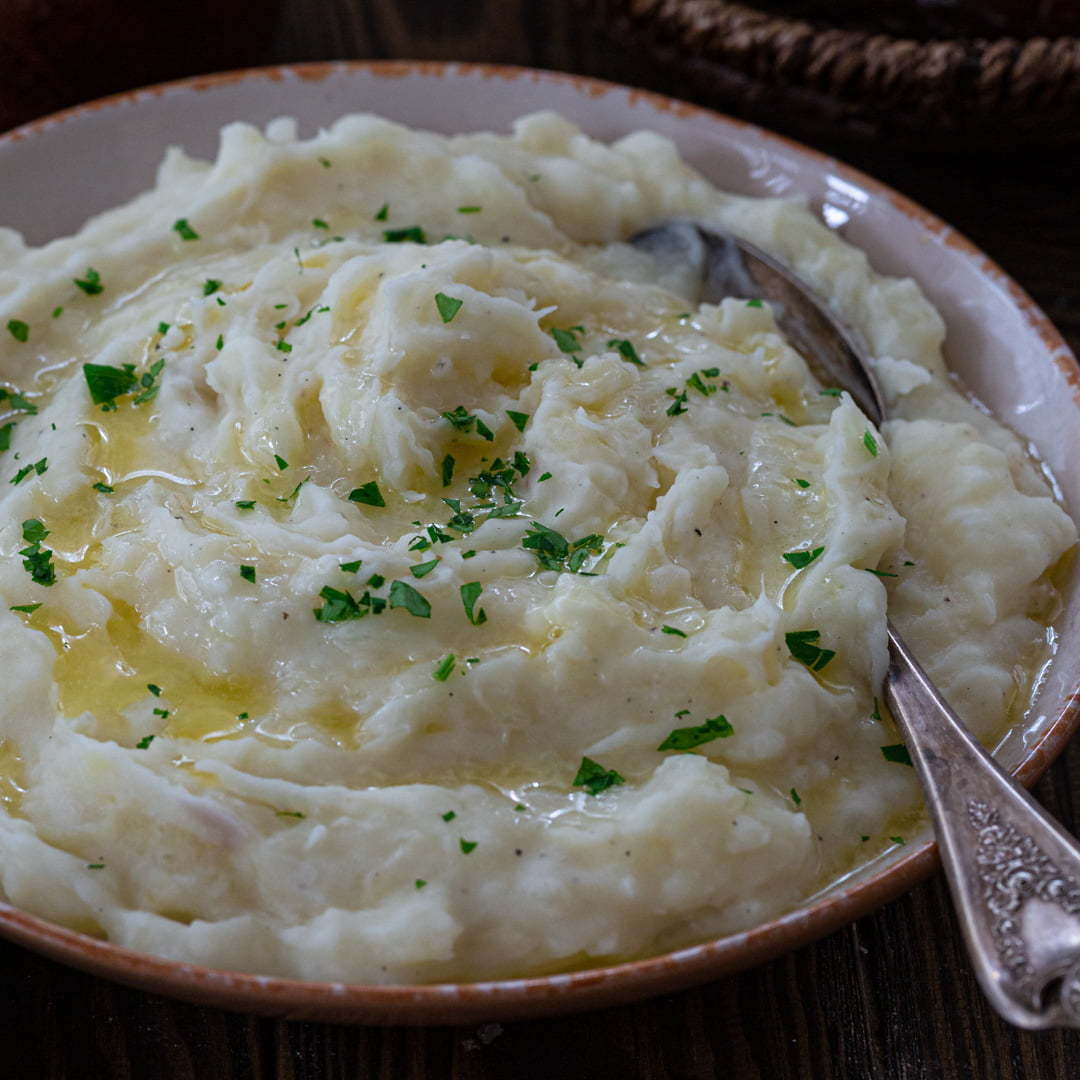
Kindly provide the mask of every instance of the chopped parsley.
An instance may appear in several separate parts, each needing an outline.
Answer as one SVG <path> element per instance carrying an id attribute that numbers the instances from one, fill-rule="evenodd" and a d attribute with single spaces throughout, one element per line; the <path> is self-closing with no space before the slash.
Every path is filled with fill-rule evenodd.
<path id="1" fill-rule="evenodd" d="M 886 761 L 910 766 L 914 766 L 906 745 L 902 743 L 880 746 L 882 755 Z"/>
<path id="2" fill-rule="evenodd" d="M 583 786 L 590 795 L 596 796 L 614 786 L 625 783 L 625 778 L 616 771 L 606 769 L 595 761 L 587 757 L 583 757 L 578 770 L 572 782 L 572 786 Z"/>
<path id="3" fill-rule="evenodd" d="M 161 687 L 155 684 L 149 683 L 147 685 L 147 689 L 152 695 L 156 697 L 160 697 L 162 691 Z"/>
<path id="4" fill-rule="evenodd" d="M 136 744 L 135 748 L 141 750 L 147 750 L 156 737 L 154 734 L 149 734 L 141 738 Z"/>
<path id="5" fill-rule="evenodd" d="M 274 453 L 274 459 L 279 471 L 285 471 L 289 466 L 287 461 L 281 455 Z"/>
<path id="6" fill-rule="evenodd" d="M 439 556 L 429 561 L 411 566 L 409 571 L 413 576 L 418 579 L 422 578 L 431 572 L 441 561 Z"/>
<path id="7" fill-rule="evenodd" d="M 800 806 L 802 804 L 802 800 L 797 791 L 794 787 L 790 789 L 790 796 L 792 801 L 796 807 Z"/>
<path id="8" fill-rule="evenodd" d="M 29 326 L 26 322 L 13 318 L 8 321 L 7 328 L 13 337 L 18 341 L 24 343 L 28 340 L 29 334 Z"/>
<path id="9" fill-rule="evenodd" d="M 459 843 L 460 849 L 463 854 L 469 854 L 478 846 L 478 842 L 470 841 L 460 838 Z"/>
<path id="10" fill-rule="evenodd" d="M 875 696 L 873 699 L 873 710 L 870 717 L 876 721 L 881 722 L 882 718 L 880 712 L 879 700 Z"/>
<path id="11" fill-rule="evenodd" d="M 22 467 L 17 472 L 12 478 L 10 482 L 16 486 L 26 477 L 32 473 L 41 475 L 48 470 L 48 458 L 43 458 L 35 462 Z"/>
<path id="12" fill-rule="evenodd" d="M 506 409 L 506 414 L 512 422 L 519 432 L 523 432 L 531 414 L 528 414 Z"/>
<path id="13" fill-rule="evenodd" d="M 895 578 L 899 576 L 897 573 L 883 571 L 873 568 L 865 567 L 864 570 L 880 578 Z"/>
<path id="14" fill-rule="evenodd" d="M 716 739 L 731 737 L 735 730 L 722 714 L 716 717 L 708 719 L 701 725 L 673 729 L 657 748 L 658 751 L 675 750 L 688 750 Z"/>
<path id="15" fill-rule="evenodd" d="M 433 671 L 432 676 L 436 681 L 445 682 L 449 677 L 454 669 L 456 661 L 455 654 L 449 654 L 439 662 Z"/>
<path id="16" fill-rule="evenodd" d="M 349 592 L 336 589 L 330 586 L 325 586 L 319 593 L 320 598 L 324 601 L 323 606 L 313 610 L 316 620 L 324 623 L 339 622 L 362 618 L 372 609 L 370 598 L 368 604 L 362 607 Z"/>
<path id="17" fill-rule="evenodd" d="M 222 283 L 220 280 L 211 278 L 205 280 L 202 292 L 203 297 L 212 295 L 221 289 Z"/>
<path id="18" fill-rule="evenodd" d="M 471 206 L 462 206 L 457 208 L 457 212 L 461 214 L 472 214 L 481 212 L 482 207 L 469 205 Z"/>
<path id="19" fill-rule="evenodd" d="M 398 229 L 384 230 L 383 235 L 384 241 L 389 242 L 413 242 L 419 244 L 424 244 L 427 242 L 424 230 L 418 226 L 412 226 Z"/>
<path id="20" fill-rule="evenodd" d="M 351 491 L 348 497 L 350 501 L 374 507 L 385 507 L 386 503 L 376 481 L 370 481 Z"/>
<path id="21" fill-rule="evenodd" d="M 92 489 L 104 494 L 109 494 L 114 493 L 115 489 L 111 486 L 99 481 L 92 485 Z"/>
<path id="22" fill-rule="evenodd" d="M 283 339 L 276 341 L 275 346 L 276 350 L 285 353 L 291 353 L 293 346 Z"/>
<path id="23" fill-rule="evenodd" d="M 838 397 L 842 396 L 843 392 L 840 388 L 824 388 L 818 392 L 822 396 Z"/>
<path id="24" fill-rule="evenodd" d="M 88 295 L 96 295 L 102 293 L 105 287 L 101 284 L 100 273 L 90 266 L 87 270 L 83 279 L 74 279 L 74 284 L 85 293 Z"/>
<path id="25" fill-rule="evenodd" d="M 483 591 L 483 585 L 478 582 L 471 582 L 462 585 L 459 591 L 468 620 L 473 626 L 480 626 L 487 621 L 486 611 L 482 609 L 476 609 L 475 605 Z"/>
<path id="26" fill-rule="evenodd" d="M 86 864 L 87 869 L 95 870 L 104 869 L 106 864 L 102 863 L 92 863 L 90 864 Z"/>
<path id="27" fill-rule="evenodd" d="M 684 390 L 681 391 L 675 387 L 665 388 L 665 393 L 673 399 L 672 404 L 666 409 L 666 415 L 673 416 L 677 416 L 687 412 L 688 393 Z"/>
<path id="28" fill-rule="evenodd" d="M 810 487 L 810 481 L 802 478 L 794 478 L 793 482 L 801 488 L 805 489 Z"/>
<path id="29" fill-rule="evenodd" d="M 153 715 L 163 718 L 167 718 L 169 715 L 169 710 L 162 709 L 157 707 L 152 710 Z"/>
<path id="30" fill-rule="evenodd" d="M 382 575 L 377 573 L 371 575 L 367 581 L 368 585 L 374 588 L 381 588 L 385 583 L 385 577 Z"/>
<path id="31" fill-rule="evenodd" d="M 357 573 L 362 565 L 362 559 L 339 564 L 339 569 L 347 573 Z"/>
<path id="32" fill-rule="evenodd" d="M 821 648 L 814 643 L 820 638 L 820 631 L 815 629 L 785 633 L 785 640 L 792 657 L 805 665 L 812 671 L 820 671 L 836 656 L 835 651 Z"/>
<path id="33" fill-rule="evenodd" d="M 443 822 L 449 822 L 455 819 L 457 815 L 455 811 L 451 810 L 446 812 L 441 815 Z"/>
<path id="34" fill-rule="evenodd" d="M 161 335 L 167 334 L 170 328 L 170 324 L 163 321 L 158 322 L 157 332 Z"/>
<path id="35" fill-rule="evenodd" d="M 22 523 L 22 537 L 28 546 L 18 552 L 24 557 L 22 565 L 30 575 L 33 582 L 43 586 L 52 586 L 56 580 L 52 551 L 41 547 L 41 542 L 49 535 L 49 531 L 39 519 L 28 519 Z"/>
<path id="36" fill-rule="evenodd" d="M 374 220 L 379 221 L 387 221 L 389 208 L 388 203 L 384 203 L 374 216 Z"/>
<path id="37" fill-rule="evenodd" d="M 571 542 L 561 534 L 540 522 L 533 521 L 522 540 L 522 547 L 532 552 L 542 568 L 562 572 L 580 573 L 589 556 L 601 554 L 603 540 L 598 534 L 591 534 Z"/>
<path id="38" fill-rule="evenodd" d="M 63 306 L 56 306 L 51 313 L 51 317 L 54 319 L 58 318 L 63 312 L 64 309 Z"/>
<path id="39" fill-rule="evenodd" d="M 863 444 L 872 457 L 878 456 L 878 445 L 876 439 L 870 431 L 866 429 L 862 440 Z"/>
<path id="40" fill-rule="evenodd" d="M 155 399 L 160 387 L 157 381 L 165 366 L 166 360 L 163 358 L 156 361 L 143 373 L 139 379 L 140 392 L 133 399 L 133 405 L 140 405 Z"/>
<path id="41" fill-rule="evenodd" d="M 217 351 L 222 351 L 224 344 L 224 336 L 220 332 L 216 339 L 215 343 L 215 347 Z"/>
<path id="42" fill-rule="evenodd" d="M 18 605 L 12 605 L 9 609 L 10 611 L 31 614 L 41 607 L 41 602 Z"/>
<path id="43" fill-rule="evenodd" d="M 240 566 L 239 570 L 241 578 L 251 583 L 256 583 L 256 570 L 254 566 L 245 564 Z"/>
<path id="44" fill-rule="evenodd" d="M 186 218 L 180 218 L 173 223 L 172 228 L 185 241 L 191 241 L 198 240 L 200 237 L 197 231 L 191 226 Z"/>
<path id="45" fill-rule="evenodd" d="M 274 812 L 277 817 L 285 817 L 299 819 L 305 819 L 306 815 L 302 812 L 285 810 L 279 810 Z"/>
<path id="46" fill-rule="evenodd" d="M 135 374 L 135 364 L 125 364 L 121 367 L 100 364 L 86 363 L 83 367 L 83 372 L 93 403 L 103 406 L 103 411 L 112 411 L 116 409 L 115 399 L 132 391 L 140 381 Z"/>
<path id="47" fill-rule="evenodd" d="M 256 505 L 255 500 L 240 500 L 233 503 L 237 508 L 245 511 L 254 509 Z"/>
<path id="48" fill-rule="evenodd" d="M 573 329 L 552 328 L 550 332 L 560 351 L 570 356 L 580 368 L 583 362 L 573 355 L 581 350 L 581 345 Z"/>
<path id="49" fill-rule="evenodd" d="M 36 415 L 38 411 L 37 406 L 22 394 L 16 390 L 11 390 L 4 387 L 0 387 L 0 401 L 7 401 L 10 408 L 19 411 L 25 412 L 29 415 Z"/>
<path id="50" fill-rule="evenodd" d="M 677 636 L 681 638 L 687 638 L 688 635 L 683 631 L 675 627 L 666 624 L 661 627 L 661 633 Z"/>
<path id="51" fill-rule="evenodd" d="M 900 836 L 891 836 L 887 838 L 892 842 L 898 845 L 905 845 L 906 843 L 905 839 Z"/>
<path id="52" fill-rule="evenodd" d="M 763 302 L 760 298 L 755 298 L 747 301 L 745 306 L 749 308 L 763 308 Z"/>
<path id="53" fill-rule="evenodd" d="M 539 476 L 537 482 L 543 482 L 553 477 L 550 472 L 545 472 Z"/>
<path id="54" fill-rule="evenodd" d="M 0 427 L 0 452 L 6 451 L 10 448 L 11 434 L 16 426 L 15 422 L 10 422 Z"/>
<path id="55" fill-rule="evenodd" d="M 444 324 L 451 322 L 463 305 L 463 300 L 451 297 L 441 292 L 435 294 L 435 302 L 440 318 Z"/>
<path id="56" fill-rule="evenodd" d="M 814 562 L 825 551 L 824 547 L 820 546 L 813 549 L 808 549 L 789 552 L 782 555 L 783 559 L 796 569 L 802 569 Z"/>
<path id="57" fill-rule="evenodd" d="M 443 487 L 448 487 L 452 483 L 455 465 L 455 458 L 451 455 L 447 454 L 443 459 L 441 465 L 441 478 Z"/>
<path id="58" fill-rule="evenodd" d="M 638 366 L 647 366 L 641 359 L 634 346 L 629 340 L 623 339 L 610 339 L 607 344 L 609 348 L 615 348 L 622 358 L 628 362 Z"/>
<path id="59" fill-rule="evenodd" d="M 426 880 L 417 878 L 414 883 L 416 889 L 418 890 L 424 888 L 428 882 Z"/>
<path id="60" fill-rule="evenodd" d="M 488 441 L 494 441 L 494 434 L 480 418 L 469 413 L 463 406 L 459 405 L 453 410 L 441 414 L 455 429 L 464 433 L 469 433 L 475 428 L 476 433 Z"/>
<path id="61" fill-rule="evenodd" d="M 431 605 L 418 591 L 406 582 L 400 580 L 396 580 L 391 583 L 389 593 L 389 605 L 390 609 L 403 608 L 415 617 L 430 618 L 431 610 Z"/>
<path id="62" fill-rule="evenodd" d="M 311 223 L 313 227 L 320 229 L 326 230 L 330 229 L 328 223 L 324 220 L 320 218 L 314 218 Z"/>

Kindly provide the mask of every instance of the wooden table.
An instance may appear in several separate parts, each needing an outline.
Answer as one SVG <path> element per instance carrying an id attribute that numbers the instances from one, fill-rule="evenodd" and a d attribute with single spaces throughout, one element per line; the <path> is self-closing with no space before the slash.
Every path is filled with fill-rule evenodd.
<path id="1" fill-rule="evenodd" d="M 1013 1080 L 1076 1080 L 1080 1075 L 1080 1033 L 1023 1033 L 1005 1026 L 987 1008 L 968 968 L 942 880 L 938 876 L 909 895 L 815 945 L 751 971 L 708 986 L 623 1008 L 546 1021 L 463 1028 L 386 1029 L 275 1022 L 174 1003 L 83 975 L 6 944 L 0 947 L 0 1077 L 105 1078 L 335 1080 L 339 1078 L 495 1078 L 696 1080 L 711 1077 L 781 1080 L 843 1077 L 891 1080 Z M 570 70 L 680 94 L 679 81 L 589 30 L 571 0 L 473 0 L 467 5 L 434 0 L 283 0 L 257 5 L 263 23 L 213 47 L 213 66 L 351 57 L 394 57 L 490 60 Z M 920 156 L 884 147 L 823 146 L 936 211 L 984 248 L 1027 288 L 1080 352 L 1080 217 L 1076 193 L 1080 151 Z M 93 33 L 111 49 L 113 21 L 90 22 L 74 54 L 53 65 L 64 73 L 45 102 L 41 79 L 26 93 L 0 75 L 0 118 L 12 124 L 35 113 L 125 87 L 125 70 L 138 70 L 138 82 L 200 71 L 199 60 L 166 48 L 151 67 L 102 62 Z M 1080 746 L 1077 742 L 1039 785 L 1036 794 L 1068 827 L 1080 830 Z M 35 56 L 48 58 L 50 42 L 37 37 Z M 184 5 L 161 4 L 175 21 Z"/>

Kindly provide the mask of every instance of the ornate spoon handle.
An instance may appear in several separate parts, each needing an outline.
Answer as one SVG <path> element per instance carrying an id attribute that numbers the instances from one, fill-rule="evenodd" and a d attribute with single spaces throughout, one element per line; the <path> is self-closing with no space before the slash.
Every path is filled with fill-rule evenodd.
<path id="1" fill-rule="evenodd" d="M 987 997 L 1005 1019 L 1023 1028 L 1080 1027 L 1080 844 L 993 761 L 943 700 L 890 623 L 890 665 L 884 697 L 902 732 L 924 788 L 944 866 L 976 975 Z"/>

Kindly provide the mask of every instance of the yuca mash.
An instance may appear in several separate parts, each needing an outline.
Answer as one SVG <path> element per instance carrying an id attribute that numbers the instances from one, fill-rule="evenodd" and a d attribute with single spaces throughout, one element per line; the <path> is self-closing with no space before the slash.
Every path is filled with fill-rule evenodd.
<path id="1" fill-rule="evenodd" d="M 1020 718 L 1046 647 L 1056 597 L 1047 573 L 1077 535 L 1014 437 L 952 390 L 941 363 L 942 321 L 912 282 L 885 278 L 798 203 L 721 195 L 648 132 L 601 146 L 553 114 L 523 118 L 510 136 L 435 137 L 360 115 L 302 142 L 290 122 L 226 128 L 215 164 L 169 153 L 154 190 L 40 250 L 0 232 L 0 360 L 7 385 L 0 572 L 0 660 L 7 675 L 0 711 L 0 881 L 11 904 L 125 945 L 194 963 L 319 979 L 406 982 L 522 975 L 608 961 L 739 930 L 776 915 L 913 828 L 920 794 L 896 732 L 875 702 L 886 665 L 885 605 L 952 704 L 985 736 Z M 656 267 L 622 242 L 639 228 L 679 215 L 720 223 L 784 258 L 868 338 L 896 419 L 877 432 L 847 396 L 817 383 L 759 301 L 697 306 L 656 284 Z"/>

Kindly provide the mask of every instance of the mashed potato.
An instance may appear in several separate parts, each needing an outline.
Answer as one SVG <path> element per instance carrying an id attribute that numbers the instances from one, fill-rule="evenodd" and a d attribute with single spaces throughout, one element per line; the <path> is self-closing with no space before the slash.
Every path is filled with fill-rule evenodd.
<path id="1" fill-rule="evenodd" d="M 602 146 L 552 114 L 519 121 L 512 136 L 433 137 L 363 115 L 301 142 L 290 123 L 227 127 L 216 163 L 169 153 L 154 190 L 38 250 L 0 232 L 0 360 L 5 379 L 0 661 L 8 673 L 0 713 L 0 884 L 11 904 L 125 945 L 193 963 L 319 979 L 404 982 L 515 976 L 600 963 L 740 930 L 782 913 L 835 877 L 899 841 L 918 816 L 918 786 L 876 701 L 886 664 L 886 607 L 955 708 L 986 738 L 1022 717 L 1056 602 L 1048 574 L 1076 533 L 1014 437 L 952 390 L 941 361 L 942 322 L 912 282 L 885 278 L 798 203 L 724 196 L 680 162 L 670 143 L 645 132 Z M 672 216 L 692 216 L 736 230 L 786 260 L 868 338 L 895 418 L 879 433 L 846 395 L 820 386 L 759 301 L 696 306 L 656 283 L 657 268 L 622 241 L 638 229 Z"/>

